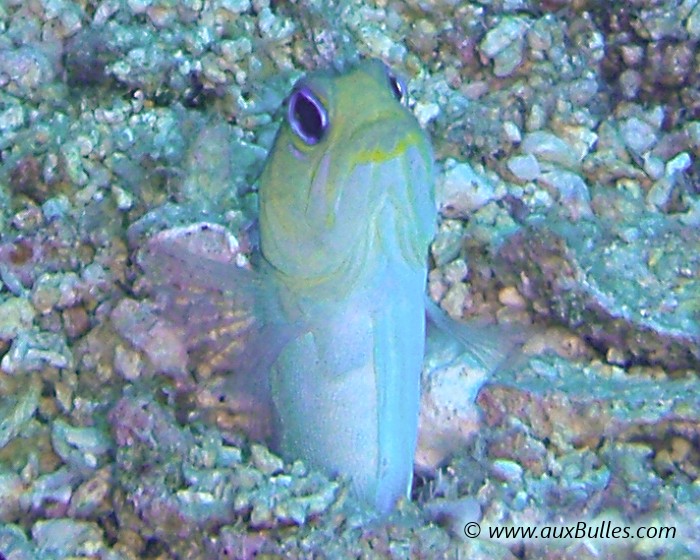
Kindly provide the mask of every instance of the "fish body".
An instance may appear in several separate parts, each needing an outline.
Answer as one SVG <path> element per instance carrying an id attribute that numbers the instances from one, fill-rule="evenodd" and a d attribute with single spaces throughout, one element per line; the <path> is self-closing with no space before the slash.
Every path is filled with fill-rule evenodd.
<path id="1" fill-rule="evenodd" d="M 358 497 L 385 514 L 410 491 L 417 434 L 420 382 L 425 340 L 425 294 L 428 249 L 436 228 L 433 176 L 433 157 L 430 141 L 408 108 L 400 81 L 381 62 L 370 59 L 343 73 L 322 70 L 298 81 L 287 99 L 287 116 L 281 126 L 260 179 L 260 266 L 256 272 L 242 271 L 230 262 L 219 262 L 214 248 L 195 256 L 191 246 L 161 235 L 151 240 L 139 262 L 153 282 L 165 316 L 182 323 L 190 355 L 241 377 L 243 370 L 256 387 L 268 390 L 276 418 L 274 439 L 286 460 L 302 459 L 307 465 L 348 478 Z M 249 321 L 240 314 L 242 305 L 254 316 Z"/>
<path id="2" fill-rule="evenodd" d="M 379 61 L 368 61 L 343 75 L 315 74 L 298 83 L 289 97 L 287 121 L 281 126 L 260 183 L 260 236 L 262 256 L 272 266 L 274 281 L 285 287 L 283 307 L 307 326 L 304 333 L 287 344 L 274 364 L 270 378 L 273 399 L 280 422 L 280 448 L 283 456 L 300 459 L 327 472 L 347 475 L 360 496 L 384 513 L 410 489 L 417 432 L 420 378 L 425 340 L 424 299 L 428 248 L 434 234 L 436 217 L 433 189 L 433 160 L 430 142 L 409 110 L 402 104 L 396 79 Z"/>

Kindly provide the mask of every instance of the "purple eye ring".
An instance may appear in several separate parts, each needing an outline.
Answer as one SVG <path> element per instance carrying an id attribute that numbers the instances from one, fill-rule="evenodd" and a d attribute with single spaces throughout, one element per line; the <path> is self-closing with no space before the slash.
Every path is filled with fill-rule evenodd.
<path id="1" fill-rule="evenodd" d="M 329 126 L 328 119 L 328 113 L 324 105 L 312 91 L 307 86 L 302 86 L 292 92 L 289 98 L 287 113 L 287 119 L 293 131 L 302 141 L 308 145 L 314 145 L 322 140 Z"/>

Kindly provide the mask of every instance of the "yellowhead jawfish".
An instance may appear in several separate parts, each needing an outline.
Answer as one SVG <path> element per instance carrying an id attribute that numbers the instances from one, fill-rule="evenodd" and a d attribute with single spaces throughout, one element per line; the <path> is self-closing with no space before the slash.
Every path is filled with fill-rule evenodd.
<path id="1" fill-rule="evenodd" d="M 436 228 L 432 151 L 429 139 L 405 104 L 405 86 L 382 62 L 370 60 L 344 73 L 325 71 L 314 73 L 296 83 L 287 100 L 287 111 L 259 181 L 261 258 L 255 271 L 242 270 L 233 264 L 188 254 L 162 237 L 148 244 L 140 262 L 157 287 L 165 315 L 184 323 L 191 356 L 250 379 L 246 383 L 268 393 L 275 416 L 275 444 L 286 459 L 299 459 L 332 475 L 346 475 L 359 497 L 384 514 L 410 491 L 417 434 L 420 377 L 425 343 L 425 291 L 428 249 Z M 192 284 L 198 296 L 186 295 Z"/>

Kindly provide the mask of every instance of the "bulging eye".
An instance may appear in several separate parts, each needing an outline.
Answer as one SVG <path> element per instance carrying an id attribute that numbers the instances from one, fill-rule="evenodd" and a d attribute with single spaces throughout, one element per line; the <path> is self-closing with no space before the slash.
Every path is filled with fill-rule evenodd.
<path id="1" fill-rule="evenodd" d="M 314 145 L 321 141 L 328 128 L 328 114 L 326 109 L 323 104 L 310 89 L 306 87 L 302 87 L 292 92 L 290 96 L 288 104 L 288 121 L 293 131 L 302 141 L 308 145 Z"/>
<path id="2" fill-rule="evenodd" d="M 400 78 L 391 72 L 387 70 L 387 75 L 391 89 L 396 99 L 405 105 L 406 99 L 406 85 L 404 81 Z"/>

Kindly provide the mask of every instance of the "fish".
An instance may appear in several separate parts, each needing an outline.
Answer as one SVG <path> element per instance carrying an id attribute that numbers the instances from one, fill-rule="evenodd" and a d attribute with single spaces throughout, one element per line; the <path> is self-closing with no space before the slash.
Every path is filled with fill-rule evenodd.
<path id="1" fill-rule="evenodd" d="M 181 327 L 190 361 L 217 371 L 226 371 L 235 382 L 235 390 L 257 394 L 272 418 L 269 429 L 271 445 L 287 460 L 301 459 L 307 466 L 347 479 L 357 498 L 383 515 L 390 513 L 400 499 L 410 497 L 419 418 L 420 380 L 426 341 L 426 289 L 429 247 L 438 226 L 434 189 L 434 157 L 430 139 L 408 107 L 405 83 L 380 60 L 364 60 L 345 70 L 327 69 L 313 72 L 296 82 L 286 100 L 284 116 L 259 180 L 259 249 L 252 266 L 242 266 L 220 249 L 235 242 L 221 225 L 197 224 L 184 235 L 154 234 L 137 258 L 163 316 Z"/>

